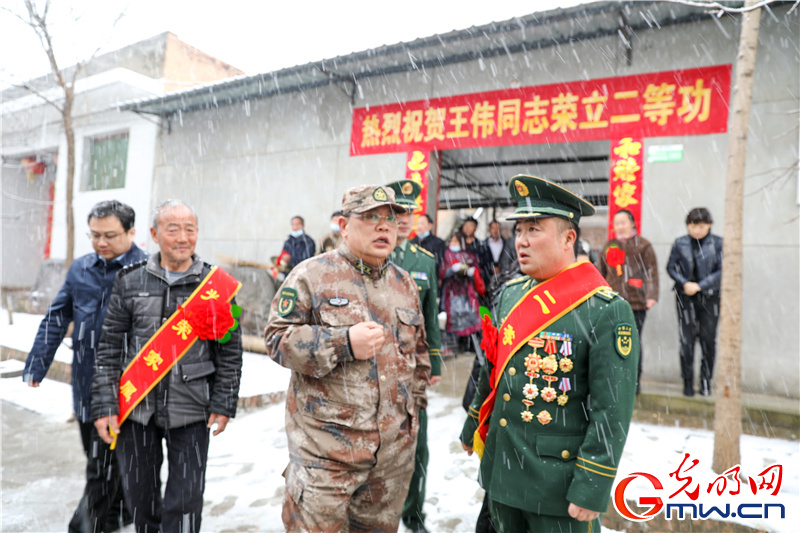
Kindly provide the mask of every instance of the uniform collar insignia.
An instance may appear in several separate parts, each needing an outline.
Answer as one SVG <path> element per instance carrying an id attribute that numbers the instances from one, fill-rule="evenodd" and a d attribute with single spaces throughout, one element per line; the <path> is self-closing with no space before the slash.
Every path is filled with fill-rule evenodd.
<path id="1" fill-rule="evenodd" d="M 340 254 L 348 260 L 352 264 L 354 268 L 362 274 L 376 280 L 381 278 L 387 272 L 389 265 L 389 261 L 384 262 L 379 268 L 370 266 L 357 257 L 347 247 L 343 242 L 339 249 Z"/>

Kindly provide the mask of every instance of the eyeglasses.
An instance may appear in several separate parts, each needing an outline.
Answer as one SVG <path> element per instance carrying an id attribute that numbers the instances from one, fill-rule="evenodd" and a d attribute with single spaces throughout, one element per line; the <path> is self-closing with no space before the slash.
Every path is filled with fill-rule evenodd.
<path id="1" fill-rule="evenodd" d="M 94 232 L 90 232 L 85 235 L 92 241 L 97 242 L 101 240 L 101 239 L 107 242 L 109 242 L 115 239 L 121 235 L 126 232 L 110 232 L 102 234 L 92 233 Z"/>
<path id="2" fill-rule="evenodd" d="M 388 225 L 395 225 L 397 221 L 397 216 L 393 214 L 383 216 L 375 213 L 359 214 L 354 213 L 350 216 L 354 216 L 363 220 L 367 223 L 375 226 L 379 225 L 384 219 Z"/>

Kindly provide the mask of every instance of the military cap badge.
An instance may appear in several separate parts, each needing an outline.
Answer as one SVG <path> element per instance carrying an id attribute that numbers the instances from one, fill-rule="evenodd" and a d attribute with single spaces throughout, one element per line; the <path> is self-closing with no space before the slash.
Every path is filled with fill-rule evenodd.
<path id="1" fill-rule="evenodd" d="M 403 205 L 406 209 L 411 210 L 419 208 L 419 206 L 416 202 L 416 198 L 421 194 L 421 187 L 419 183 L 409 179 L 403 179 L 386 184 L 385 187 L 394 191 L 397 203 Z"/>
<path id="2" fill-rule="evenodd" d="M 508 217 L 507 220 L 515 220 L 542 217 L 561 217 L 572 221 L 578 225 L 581 216 L 590 216 L 596 213 L 594 206 L 570 190 L 549 180 L 535 176 L 525 175 L 517 175 L 510 179 L 508 186 L 509 193 L 512 199 L 517 205 L 514 214 Z"/>
<path id="3" fill-rule="evenodd" d="M 377 201 L 382 202 L 386 202 L 388 199 L 387 193 L 380 187 L 377 187 L 373 193 L 373 198 Z"/>

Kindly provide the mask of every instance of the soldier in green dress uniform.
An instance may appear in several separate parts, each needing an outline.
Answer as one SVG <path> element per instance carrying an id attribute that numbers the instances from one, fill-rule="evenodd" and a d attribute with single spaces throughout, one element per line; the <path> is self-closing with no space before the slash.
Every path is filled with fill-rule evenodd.
<path id="1" fill-rule="evenodd" d="M 408 272 L 417 284 L 427 337 L 431 367 L 430 385 L 436 385 L 441 379 L 440 331 L 438 324 L 437 283 L 436 264 L 434 255 L 420 246 L 410 243 L 408 238 L 413 226 L 413 211 L 419 207 L 416 200 L 421 191 L 420 185 L 411 180 L 401 180 L 386 185 L 395 191 L 396 202 L 409 210 L 405 214 L 397 214 L 397 244 L 390 258 L 396 265 Z M 429 454 L 427 444 L 427 418 L 425 410 L 421 409 L 419 413 L 420 426 L 415 455 L 415 467 L 408 494 L 403 508 L 402 519 L 405 526 L 414 533 L 425 533 L 423 506 L 425 498 L 427 467 Z"/>
<path id="2" fill-rule="evenodd" d="M 485 351 L 490 364 L 483 367 L 477 391 L 461 436 L 462 444 L 470 455 L 474 449 L 481 457 L 479 481 L 489 495 L 491 516 L 499 532 L 600 531 L 599 514 L 607 509 L 633 411 L 639 351 L 634 315 L 628 303 L 612 291 L 591 263 L 575 261 L 573 246 L 580 217 L 595 214 L 595 207 L 568 190 L 543 178 L 515 175 L 508 187 L 518 206 L 510 220 L 516 220 L 515 244 L 523 277 L 508 282 L 502 292 L 492 322 L 484 321 Z"/>

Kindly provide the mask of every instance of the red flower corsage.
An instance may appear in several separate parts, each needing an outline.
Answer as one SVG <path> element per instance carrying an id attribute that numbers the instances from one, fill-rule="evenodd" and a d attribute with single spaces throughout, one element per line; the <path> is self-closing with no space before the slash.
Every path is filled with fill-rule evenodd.
<path id="1" fill-rule="evenodd" d="M 186 318 L 189 322 L 192 328 L 201 340 L 219 340 L 223 338 L 234 325 L 236 321 L 232 315 L 230 302 L 220 302 L 214 299 L 205 301 L 205 305 L 198 306 L 194 306 L 191 311 L 186 313 Z"/>

